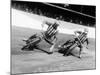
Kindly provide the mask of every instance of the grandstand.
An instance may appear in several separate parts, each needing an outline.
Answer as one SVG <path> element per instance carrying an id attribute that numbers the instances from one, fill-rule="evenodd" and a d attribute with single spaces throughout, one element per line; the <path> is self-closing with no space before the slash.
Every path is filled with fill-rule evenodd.
<path id="1" fill-rule="evenodd" d="M 80 5 L 75 5 L 69 4 L 67 5 L 63 4 L 49 3 L 45 2 L 47 3 L 39 2 L 33 2 L 19 1 L 12 1 L 12 7 L 18 9 L 28 12 L 36 14 L 45 16 L 53 18 L 59 17 L 60 19 L 65 21 L 74 23 L 87 26 L 95 27 L 96 23 L 95 23 L 96 21 L 96 17 L 95 19 L 96 15 L 95 17 L 96 6 L 92 6 Z"/>

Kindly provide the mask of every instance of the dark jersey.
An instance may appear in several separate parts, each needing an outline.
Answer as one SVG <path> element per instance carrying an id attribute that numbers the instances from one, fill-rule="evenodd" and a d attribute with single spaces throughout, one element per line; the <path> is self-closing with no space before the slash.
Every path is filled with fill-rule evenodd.
<path id="1" fill-rule="evenodd" d="M 75 39 L 77 40 L 82 44 L 84 44 L 86 42 L 88 46 L 88 42 L 89 43 L 87 36 L 87 33 L 79 31 L 74 32 L 79 34 L 79 36 Z"/>
<path id="2" fill-rule="evenodd" d="M 48 26 L 47 30 L 43 33 L 43 36 L 46 41 L 51 44 L 53 44 L 52 41 L 57 38 L 56 37 L 56 36 L 58 32 L 57 28 L 59 24 L 55 23 L 57 22 L 53 23 L 45 22 L 46 26 L 47 24 Z"/>
<path id="3" fill-rule="evenodd" d="M 58 24 L 57 23 L 51 24 L 53 23 L 46 22 L 46 23 L 48 26 L 47 30 L 45 32 L 46 37 L 50 39 L 51 38 L 57 34 L 55 33 L 59 32 L 57 30 Z"/>

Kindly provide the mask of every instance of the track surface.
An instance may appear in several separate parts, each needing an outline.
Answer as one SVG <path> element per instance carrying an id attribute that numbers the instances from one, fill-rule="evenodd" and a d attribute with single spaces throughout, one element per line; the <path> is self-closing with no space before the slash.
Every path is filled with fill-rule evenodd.
<path id="1" fill-rule="evenodd" d="M 21 51 L 21 47 L 25 44 L 24 43 L 23 41 L 20 41 L 24 38 L 28 38 L 28 37 L 36 32 L 40 32 L 39 30 L 35 30 L 31 29 L 18 27 L 14 26 L 12 26 L 12 37 L 11 42 L 12 40 L 11 47 L 11 52 L 12 58 L 11 62 L 12 70 L 11 68 L 12 74 L 25 73 L 32 73 L 43 72 L 60 71 L 78 70 L 93 69 L 95 69 L 95 39 L 89 39 L 90 43 L 89 45 L 89 49 L 88 50 L 84 48 L 83 52 L 82 53 L 82 59 L 79 59 L 75 57 L 71 56 L 66 57 L 62 56 L 62 54 L 56 52 L 53 54 L 49 55 L 41 51 L 36 50 L 34 51 Z M 62 43 L 68 39 L 69 39 L 73 36 L 69 35 L 59 34 L 59 43 L 58 41 L 57 45 Z M 49 45 L 48 45 L 44 42 L 42 42 L 41 47 L 42 48 L 46 47 L 45 48 L 45 50 L 49 50 Z M 62 42 L 61 40 L 62 38 Z"/>

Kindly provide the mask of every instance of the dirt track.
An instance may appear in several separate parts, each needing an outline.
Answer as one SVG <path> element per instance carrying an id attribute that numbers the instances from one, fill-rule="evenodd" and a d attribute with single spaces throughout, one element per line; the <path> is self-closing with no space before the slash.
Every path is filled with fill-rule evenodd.
<path id="1" fill-rule="evenodd" d="M 29 73 L 44 72 L 59 71 L 77 70 L 91 69 L 95 69 L 95 39 L 94 42 L 92 38 L 92 41 L 90 38 L 90 43 L 89 48 L 88 50 L 84 49 L 84 51 L 82 53 L 82 59 L 79 59 L 75 57 L 71 56 L 66 57 L 62 56 L 63 55 L 56 52 L 53 54 L 49 55 L 40 51 L 36 51 L 38 50 L 27 52 L 28 51 L 24 52 L 20 50 L 22 46 L 24 43 L 21 41 L 23 37 L 27 37 L 33 34 L 34 32 L 34 30 L 22 28 L 16 27 L 12 27 L 12 45 L 11 49 L 12 59 L 12 72 L 13 74 L 18 73 Z M 63 41 L 65 41 L 64 36 L 59 38 L 63 39 Z M 67 39 L 69 37 L 70 39 L 69 35 L 66 35 Z"/>
<path id="2" fill-rule="evenodd" d="M 30 73 L 34 72 L 32 73 L 38 72 L 42 72 L 57 71 L 62 71 L 66 70 L 64 71 L 73 70 L 79 70 L 90 69 L 94 69 L 95 67 L 95 58 L 91 55 L 84 54 L 82 57 L 82 59 L 78 59 L 78 58 L 72 56 L 64 57 L 60 54 L 56 53 L 55 53 L 51 55 L 50 55 L 43 53 L 30 53 L 32 54 L 22 55 L 13 55 L 12 58 L 12 65 L 13 63 L 12 68 L 12 73 Z"/>

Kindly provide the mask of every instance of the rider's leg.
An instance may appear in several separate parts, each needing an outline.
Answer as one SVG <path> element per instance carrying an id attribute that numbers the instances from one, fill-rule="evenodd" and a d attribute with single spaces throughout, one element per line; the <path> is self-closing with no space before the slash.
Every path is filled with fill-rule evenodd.
<path id="1" fill-rule="evenodd" d="M 53 53 L 53 50 L 55 45 L 53 44 L 50 48 L 50 53 Z"/>
<path id="2" fill-rule="evenodd" d="M 79 49 L 80 47 L 79 54 L 79 58 L 81 58 L 81 53 L 83 49 L 84 48 L 80 46 Z"/>
<path id="3" fill-rule="evenodd" d="M 53 53 L 55 51 L 53 51 L 56 43 L 56 39 L 54 39 L 53 44 L 50 48 L 50 52 Z"/>

